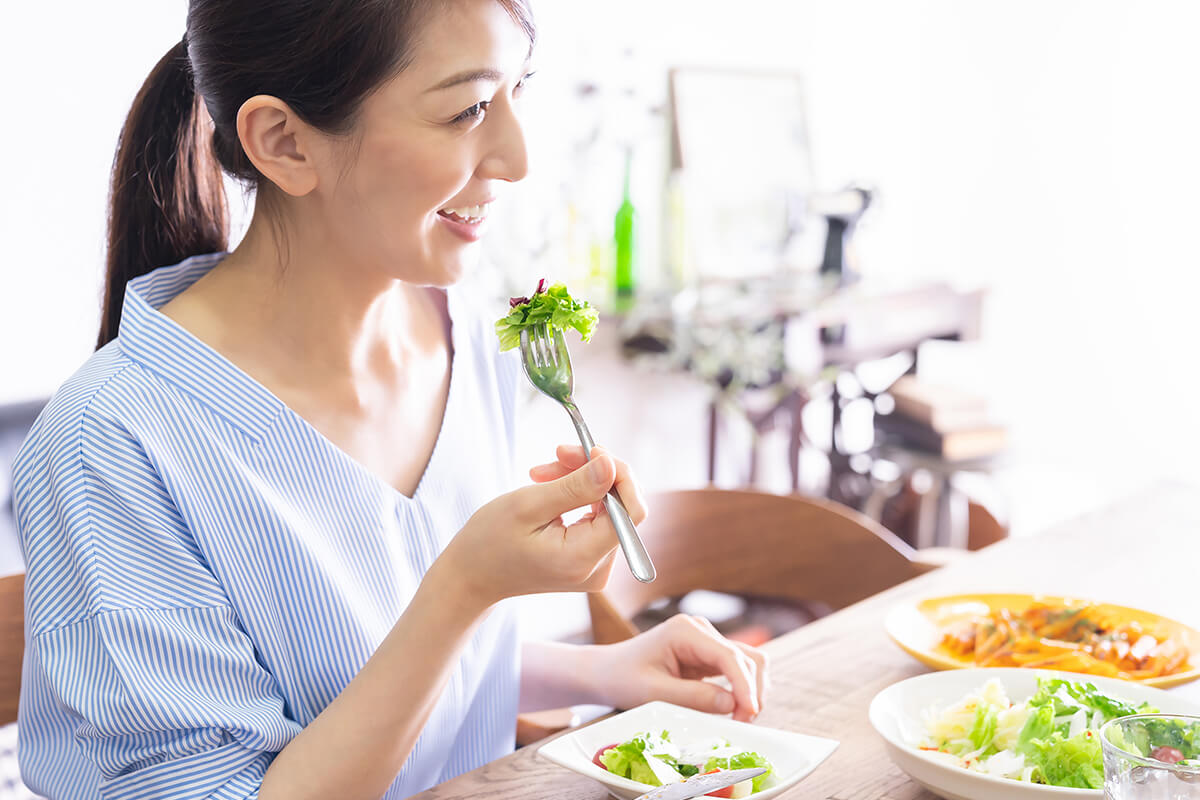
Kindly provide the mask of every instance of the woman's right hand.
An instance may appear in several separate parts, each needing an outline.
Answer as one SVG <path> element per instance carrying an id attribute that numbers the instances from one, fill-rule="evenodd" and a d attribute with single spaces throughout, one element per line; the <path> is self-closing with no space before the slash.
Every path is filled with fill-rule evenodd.
<path id="1" fill-rule="evenodd" d="M 615 483 L 635 525 L 645 517 L 645 510 L 627 467 L 597 448 L 591 460 L 582 463 L 582 452 L 574 453 L 571 448 L 559 448 L 560 477 L 524 487 L 501 496 L 479 509 L 450 543 L 439 560 L 450 567 L 473 598 L 486 606 L 510 596 L 557 591 L 594 591 L 602 589 L 607 582 L 618 543 L 615 531 L 601 503 L 605 495 Z M 563 524 L 562 514 L 589 505 L 593 509 L 571 525 Z"/>

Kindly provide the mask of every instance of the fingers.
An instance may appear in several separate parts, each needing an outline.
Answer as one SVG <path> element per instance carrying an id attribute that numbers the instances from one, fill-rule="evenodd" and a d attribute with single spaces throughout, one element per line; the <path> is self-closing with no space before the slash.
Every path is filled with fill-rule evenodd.
<path id="1" fill-rule="evenodd" d="M 529 474 L 533 480 L 540 483 L 558 479 L 578 469 L 587 462 L 582 447 L 577 445 L 560 445 L 556 450 L 557 461 L 532 467 Z M 647 512 L 645 501 L 632 471 L 624 461 L 612 458 L 617 470 L 614 485 L 634 524 L 639 524 L 646 518 Z M 595 447 L 592 451 L 593 459 L 603 456 L 612 457 L 603 447 Z"/>
<path id="2" fill-rule="evenodd" d="M 581 466 L 588 461 L 584 456 L 582 447 L 577 445 L 559 445 L 556 449 L 556 461 L 531 468 L 530 475 L 536 481 L 553 480 L 568 474 Z M 603 449 L 595 447 L 593 452 Z"/>
<path id="3" fill-rule="evenodd" d="M 733 644 L 754 662 L 758 703 L 760 709 L 764 706 L 770 685 L 767 656 L 763 651 L 742 642 L 733 641 Z"/>
<path id="4" fill-rule="evenodd" d="M 520 500 L 517 511 L 526 523 L 542 526 L 568 512 L 600 501 L 616 480 L 616 467 L 611 457 L 600 455 L 583 465 L 559 477 L 517 490 Z"/>
<path id="5" fill-rule="evenodd" d="M 727 714 L 735 710 L 735 698 L 728 690 L 711 682 L 700 680 L 679 680 L 675 679 L 667 682 L 657 693 L 659 699 L 679 705 L 710 713 Z"/>
<path id="6" fill-rule="evenodd" d="M 686 615 L 678 615 L 668 621 L 683 630 L 681 640 L 676 648 L 682 666 L 709 670 L 708 674 L 721 675 L 728 680 L 734 701 L 733 712 L 734 719 L 747 722 L 757 716 L 761 708 L 759 700 L 758 662 L 735 643 L 721 636 L 707 619 Z"/>

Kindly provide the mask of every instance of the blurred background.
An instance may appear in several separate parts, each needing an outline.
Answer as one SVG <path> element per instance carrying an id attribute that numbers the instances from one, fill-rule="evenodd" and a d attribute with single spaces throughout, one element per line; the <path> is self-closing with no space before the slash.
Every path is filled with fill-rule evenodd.
<path id="1" fill-rule="evenodd" d="M 1200 109 L 1194 99 L 1200 52 L 1194 45 L 1200 8 L 1186 1 L 1014 0 L 1002 3 L 943 0 L 609 0 L 603 3 L 543 0 L 535 5 L 540 37 L 525 106 L 533 172 L 498 204 L 477 287 L 502 315 L 506 296 L 529 294 L 540 277 L 563 281 L 602 310 L 601 330 L 589 345 L 573 345 L 580 404 L 597 439 L 631 463 L 648 491 L 713 484 L 830 496 L 873 515 L 916 546 L 969 547 L 1006 535 L 1025 535 L 1161 480 L 1199 483 L 1196 360 Z M 5 473 L 31 415 L 91 352 L 97 327 L 108 172 L 123 116 L 151 65 L 184 33 L 185 0 L 128 0 L 119 4 L 9 4 L 0 25 L 5 190 L 0 196 L 5 256 L 0 276 L 0 448 Z M 549 459 L 555 443 L 575 440 L 566 414 L 529 390 L 523 408 L 522 466 Z M 11 527 L 0 529 L 0 573 L 21 569 Z M 548 634 L 561 634 L 578 621 L 541 620 Z M 234 200 L 235 222 L 245 221 L 251 201 Z"/>

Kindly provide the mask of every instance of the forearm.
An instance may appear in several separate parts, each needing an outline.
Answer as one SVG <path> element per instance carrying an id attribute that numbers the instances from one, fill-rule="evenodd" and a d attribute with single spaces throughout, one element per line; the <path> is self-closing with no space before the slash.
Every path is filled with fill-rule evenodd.
<path id="1" fill-rule="evenodd" d="M 462 649 L 486 613 L 487 605 L 465 598 L 435 563 L 408 607 L 372 657 L 336 699 L 277 755 L 262 782 L 260 800 L 279 798 L 378 798 L 385 792 L 408 757 L 437 702 Z"/>
<path id="2" fill-rule="evenodd" d="M 595 645 L 576 645 L 553 642 L 526 642 L 523 646 L 520 691 L 520 710 L 524 712 L 582 704 L 608 704 L 602 684 L 601 674 L 604 670 L 604 647 Z"/>

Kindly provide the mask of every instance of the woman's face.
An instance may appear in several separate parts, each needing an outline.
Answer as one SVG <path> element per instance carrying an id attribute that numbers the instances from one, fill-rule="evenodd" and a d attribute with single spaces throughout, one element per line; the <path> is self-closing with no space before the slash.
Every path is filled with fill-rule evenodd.
<path id="1" fill-rule="evenodd" d="M 527 156 L 516 104 L 529 70 L 530 40 L 496 0 L 458 0 L 440 5 L 417 34 L 411 65 L 364 100 L 355 130 L 341 147 L 330 147 L 330 158 L 320 163 L 319 202 L 340 250 L 368 269 L 420 285 L 446 286 L 458 280 L 473 260 L 493 201 L 499 198 L 504 184 L 522 179 L 527 171 Z"/>

